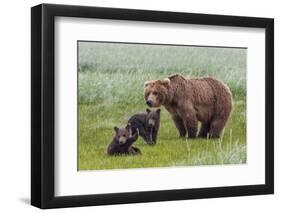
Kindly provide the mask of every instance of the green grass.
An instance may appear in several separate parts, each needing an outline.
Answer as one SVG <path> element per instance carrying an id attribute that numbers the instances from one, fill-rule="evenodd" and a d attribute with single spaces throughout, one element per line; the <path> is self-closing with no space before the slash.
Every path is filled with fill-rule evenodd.
<path id="1" fill-rule="evenodd" d="M 247 158 L 246 153 L 246 50 L 237 49 L 191 47 L 185 47 L 115 44 L 89 43 L 84 42 L 79 44 L 79 150 L 78 154 L 79 170 L 160 167 L 202 165 L 231 164 L 245 163 Z M 228 84 L 234 96 L 234 109 L 221 140 L 191 139 L 178 139 L 178 133 L 168 112 L 163 107 L 161 113 L 161 125 L 156 146 L 148 146 L 141 138 L 134 144 L 142 150 L 142 155 L 136 156 L 108 156 L 106 150 L 114 135 L 113 126 L 125 126 L 129 117 L 135 113 L 144 112 L 146 108 L 143 97 L 143 83 L 147 80 L 164 78 L 174 73 L 180 73 L 186 76 L 196 77 L 201 76 L 213 76 Z"/>

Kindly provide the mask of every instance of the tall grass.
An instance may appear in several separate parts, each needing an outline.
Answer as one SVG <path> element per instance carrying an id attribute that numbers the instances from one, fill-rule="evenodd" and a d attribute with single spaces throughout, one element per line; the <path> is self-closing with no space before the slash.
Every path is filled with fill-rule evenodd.
<path id="1" fill-rule="evenodd" d="M 79 42 L 79 49 L 79 157 L 79 169 L 100 169 L 175 166 L 245 163 L 246 159 L 246 49 L 176 46 L 105 43 Z M 221 80 L 229 86 L 233 94 L 234 100 L 234 110 L 230 120 L 225 130 L 224 137 L 218 141 L 197 139 L 193 140 L 184 140 L 178 139 L 178 133 L 168 113 L 162 108 L 161 127 L 157 146 L 152 147 L 139 140 L 135 145 L 141 148 L 143 154 L 141 156 L 111 157 L 107 156 L 106 149 L 111 140 L 113 133 L 113 126 L 124 126 L 130 116 L 138 112 L 143 112 L 146 108 L 143 97 L 143 84 L 147 80 L 164 78 L 175 73 L 180 73 L 186 76 L 195 77 L 211 76 Z"/>
<path id="2" fill-rule="evenodd" d="M 246 49 L 220 48 L 195 47 L 181 46 L 138 45 L 129 44 L 95 43 L 81 42 L 79 49 L 79 99 L 80 103 L 90 103 L 98 101 L 133 101 L 134 104 L 142 102 L 142 95 L 143 83 L 147 80 L 163 78 L 176 73 L 180 73 L 186 76 L 196 77 L 207 76 L 215 77 L 223 81 L 230 87 L 234 97 L 246 95 L 246 76 L 245 72 L 246 66 Z"/>

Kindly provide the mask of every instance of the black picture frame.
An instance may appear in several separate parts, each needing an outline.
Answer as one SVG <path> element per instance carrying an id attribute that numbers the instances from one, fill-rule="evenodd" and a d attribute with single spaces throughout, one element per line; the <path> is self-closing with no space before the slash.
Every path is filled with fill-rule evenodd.
<path id="1" fill-rule="evenodd" d="M 270 18 L 264 18 L 233 16 L 200 14 L 158 11 L 138 10 L 79 6 L 56 5 L 50 4 L 42 4 L 31 8 L 31 204 L 37 207 L 45 209 L 50 208 L 70 207 L 113 204 L 148 202 L 176 200 L 204 198 L 215 198 L 220 197 L 270 194 L 274 193 L 274 20 Z M 265 64 L 266 105 L 265 116 L 266 114 L 265 155 L 265 184 L 259 185 L 231 186 L 209 188 L 185 189 L 122 193 L 64 196 L 56 197 L 54 194 L 55 184 L 54 157 L 55 108 L 54 61 L 54 21 L 57 16 L 72 17 L 109 19 L 154 22 L 209 25 L 247 27 L 256 28 L 264 28 L 266 33 Z"/>

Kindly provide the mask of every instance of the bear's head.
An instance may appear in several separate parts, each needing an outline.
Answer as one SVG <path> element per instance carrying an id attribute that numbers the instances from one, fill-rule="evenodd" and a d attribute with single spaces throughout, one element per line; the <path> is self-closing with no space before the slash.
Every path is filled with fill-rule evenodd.
<path id="1" fill-rule="evenodd" d="M 149 107 L 159 107 L 167 102 L 169 98 L 169 94 L 168 92 L 170 83 L 170 79 L 168 78 L 167 78 L 163 80 L 158 80 L 146 81 L 144 85 L 144 95 L 146 103 Z"/>
<path id="2" fill-rule="evenodd" d="M 160 120 L 160 111 L 162 110 L 158 109 L 154 111 L 147 108 L 146 110 L 147 114 L 146 118 L 148 127 L 152 128 L 155 127 L 159 126 Z"/>
<path id="3" fill-rule="evenodd" d="M 119 128 L 115 126 L 114 128 L 115 132 L 115 138 L 118 144 L 122 144 L 126 143 L 126 142 L 129 138 L 131 135 L 131 128 L 129 123 L 125 128 Z"/>

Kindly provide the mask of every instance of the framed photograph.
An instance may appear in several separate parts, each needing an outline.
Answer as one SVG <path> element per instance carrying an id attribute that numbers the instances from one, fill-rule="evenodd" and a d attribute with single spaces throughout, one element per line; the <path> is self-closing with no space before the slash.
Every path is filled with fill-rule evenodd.
<path id="1" fill-rule="evenodd" d="M 111 8 L 41 4 L 31 9 L 31 79 L 32 110 L 31 169 L 31 204 L 40 208 L 51 208 L 174 200 L 269 194 L 274 193 L 274 20 L 270 18 L 245 17 Z"/>

